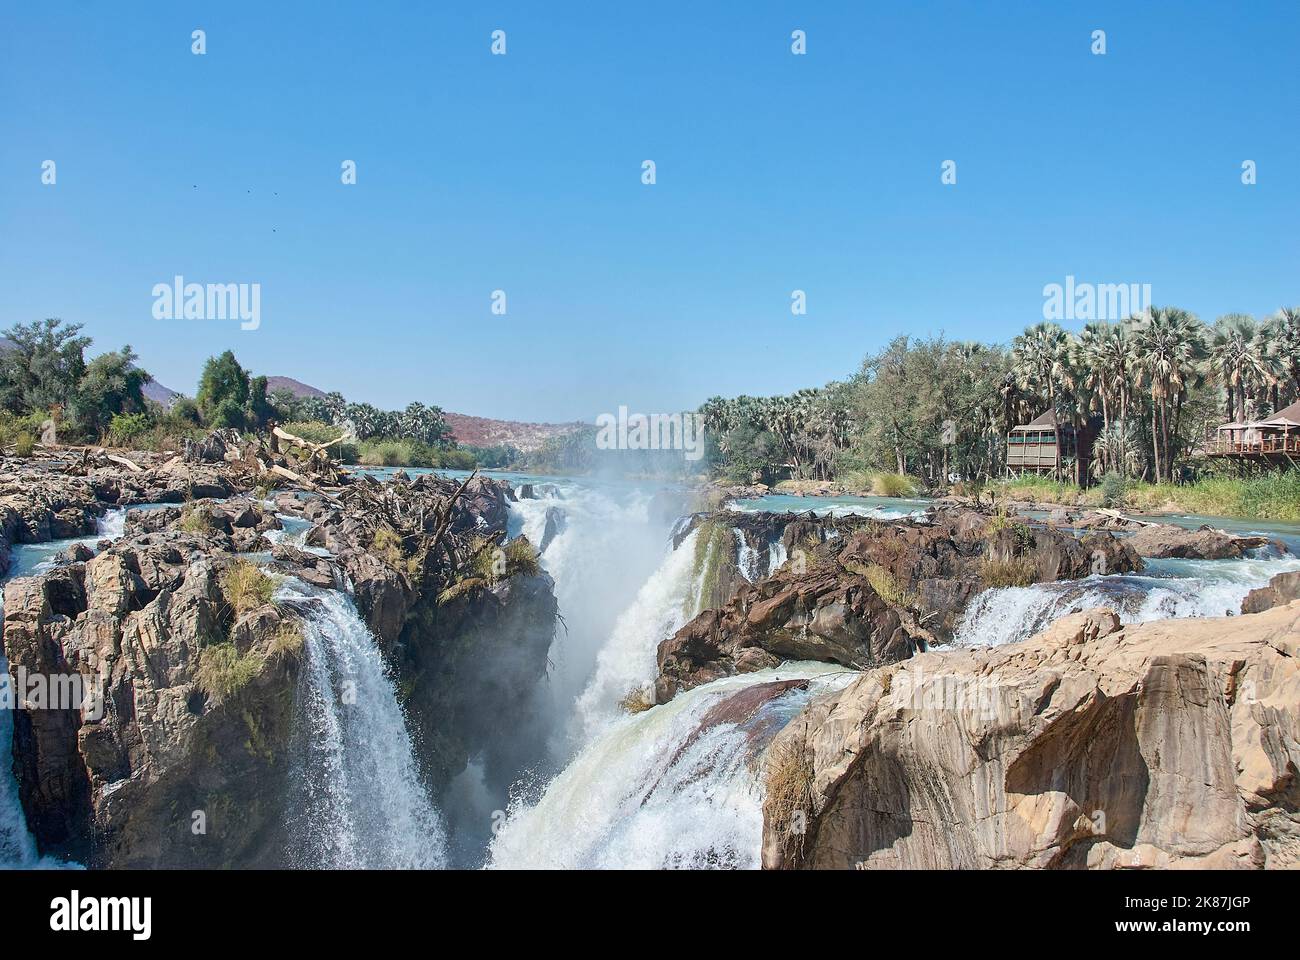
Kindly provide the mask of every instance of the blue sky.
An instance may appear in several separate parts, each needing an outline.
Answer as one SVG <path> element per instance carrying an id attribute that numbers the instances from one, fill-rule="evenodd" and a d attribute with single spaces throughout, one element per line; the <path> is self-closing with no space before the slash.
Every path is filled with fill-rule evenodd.
<path id="1" fill-rule="evenodd" d="M 82 323 L 102 350 L 130 342 L 159 381 L 191 394 L 204 358 L 229 347 L 255 372 L 285 374 L 387 408 L 418 400 L 477 415 L 536 420 L 590 419 L 621 404 L 646 412 L 693 407 L 711 394 L 773 394 L 849 376 L 867 354 L 902 332 L 1004 342 L 1041 317 L 1043 285 L 1065 280 L 1151 283 L 1155 302 L 1177 304 L 1210 319 L 1229 310 L 1264 314 L 1300 301 L 1300 84 L 1295 69 L 1300 3 L 1270 3 L 519 3 L 8 3 L 0 46 L 0 326 L 52 315 Z M 262 327 L 245 333 L 232 321 L 154 320 L 150 289 L 179 273 L 189 281 L 261 283 Z M 791 290 L 807 291 L 808 315 L 790 314 Z M 506 30 L 507 56 L 489 54 L 492 30 Z M 791 55 L 790 32 L 807 31 L 808 55 Z M 1257 161 L 1258 185 L 1241 185 L 1242 160 Z M 493 289 L 508 293 L 507 316 L 489 312 Z M 1092 30 L 1106 30 L 1107 55 L 1090 54 Z M 194 28 L 207 31 L 207 55 L 189 52 Z M 357 161 L 357 185 L 339 183 L 344 159 Z M 957 161 L 957 185 L 940 184 L 940 164 Z M 57 185 L 40 183 L 43 160 L 57 161 Z M 657 162 L 657 184 L 641 184 L 642 160 Z"/>

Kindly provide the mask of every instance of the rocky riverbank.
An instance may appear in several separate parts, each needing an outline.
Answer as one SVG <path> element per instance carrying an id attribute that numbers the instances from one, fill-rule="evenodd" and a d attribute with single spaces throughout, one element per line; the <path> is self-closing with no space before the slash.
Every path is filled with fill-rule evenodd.
<path id="1" fill-rule="evenodd" d="M 0 478 L 0 512 L 6 544 L 95 534 L 95 518 L 112 508 L 163 501 L 182 505 L 128 513 L 120 541 L 72 548 L 52 571 L 6 584 L 3 642 L 12 673 L 80 686 L 88 696 L 76 709 L 49 709 L 29 698 L 15 709 L 14 771 L 24 812 L 41 853 L 100 867 L 238 867 L 287 865 L 290 783 L 303 736 L 304 616 L 315 615 L 310 596 L 282 599 L 277 586 L 290 577 L 323 591 L 346 591 L 371 630 L 402 702 L 423 781 L 436 796 L 477 755 L 489 778 L 511 781 L 530 742 L 550 732 L 529 707 L 540 688 L 557 613 L 552 585 L 526 540 L 506 541 L 508 483 L 480 478 L 461 483 L 430 475 L 380 484 L 364 476 L 329 488 L 278 479 L 273 502 L 232 496 L 253 485 L 245 465 L 199 458 L 136 464 L 5 463 Z M 285 540 L 278 513 L 310 524 L 300 544 Z"/>
<path id="2" fill-rule="evenodd" d="M 860 669 L 893 662 L 950 640 L 968 601 L 986 587 L 1075 579 L 1095 573 L 1121 573 L 1142 570 L 1142 560 L 1131 546 L 1107 532 L 1076 537 L 1049 527 L 1033 527 L 1002 515 L 945 507 L 916 520 L 880 521 L 865 518 L 778 514 L 723 514 L 696 517 L 678 533 L 678 541 L 698 529 L 697 550 L 705 537 L 718 538 L 720 548 L 728 536 L 739 535 L 767 558 L 778 543 L 787 560 L 773 574 L 750 581 L 735 575 L 731 551 L 719 549 L 721 564 L 704 579 L 710 607 L 659 645 L 656 699 L 662 704 L 681 691 L 724 676 L 774 667 L 782 660 L 822 660 Z"/>
<path id="3" fill-rule="evenodd" d="M 1300 764 L 1300 601 L 1228 620 L 1163 621 L 1124 627 L 1110 609 L 1071 614 L 1031 640 L 992 649 L 927 653 L 865 674 L 846 688 L 812 703 L 778 736 L 768 754 L 763 861 L 765 868 L 992 868 L 1293 867 L 1300 863 L 1300 795 L 1295 774 Z"/>

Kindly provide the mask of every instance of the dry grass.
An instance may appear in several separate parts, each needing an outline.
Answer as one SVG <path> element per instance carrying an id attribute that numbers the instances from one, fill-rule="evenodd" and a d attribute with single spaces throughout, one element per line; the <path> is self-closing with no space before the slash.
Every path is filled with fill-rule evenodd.
<path id="1" fill-rule="evenodd" d="M 766 796 L 764 807 L 768 823 L 772 825 L 780 840 L 787 862 L 794 863 L 802 856 L 807 823 L 811 819 L 813 799 L 814 767 L 805 743 L 801 739 L 782 736 L 774 741 L 768 753 L 765 778 Z"/>
<path id="2" fill-rule="evenodd" d="M 237 560 L 226 568 L 221 575 L 220 582 L 222 592 L 236 619 L 247 612 L 271 602 L 275 587 L 274 581 L 260 570 L 255 564 L 245 560 Z"/>
<path id="3" fill-rule="evenodd" d="M 506 543 L 505 551 L 508 576 L 535 576 L 539 574 L 541 569 L 537 551 L 527 539 L 521 537 Z"/>
<path id="4" fill-rule="evenodd" d="M 257 674 L 261 668 L 262 660 L 256 653 L 239 654 L 233 643 L 223 642 L 203 649 L 200 653 L 199 665 L 196 675 L 196 682 L 200 689 L 211 698 L 226 700 L 238 694 Z"/>
<path id="5" fill-rule="evenodd" d="M 1037 566 L 1030 559 L 1021 557 L 1002 560 L 995 559 L 985 560 L 981 565 L 981 577 L 985 585 L 990 588 L 1005 587 L 1024 587 L 1033 584 L 1037 578 Z"/>
<path id="6" fill-rule="evenodd" d="M 619 702 L 619 707 L 629 714 L 637 714 L 651 709 L 655 704 L 653 692 L 646 688 L 638 687 L 630 690 Z"/>
<path id="7" fill-rule="evenodd" d="M 280 624 L 275 633 L 270 637 L 267 647 L 267 659 L 295 659 L 300 656 L 304 643 L 304 638 L 301 628 L 297 623 L 286 620 Z"/>
<path id="8" fill-rule="evenodd" d="M 209 535 L 216 532 L 217 527 L 212 517 L 210 509 L 204 505 L 194 505 L 183 510 L 179 525 L 181 530 L 198 536 Z"/>
<path id="9" fill-rule="evenodd" d="M 907 590 L 889 570 L 877 563 L 868 563 L 852 558 L 841 561 L 841 565 L 850 572 L 867 580 L 871 587 L 881 598 L 891 605 L 906 608 L 915 608 L 919 602 L 918 594 Z"/>

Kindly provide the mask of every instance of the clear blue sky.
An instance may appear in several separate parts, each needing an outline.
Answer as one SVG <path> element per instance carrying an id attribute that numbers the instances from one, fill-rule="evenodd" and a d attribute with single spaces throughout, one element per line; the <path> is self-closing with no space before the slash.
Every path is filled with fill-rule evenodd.
<path id="1" fill-rule="evenodd" d="M 693 407 L 711 394 L 774 394 L 850 375 L 866 354 L 901 332 L 1003 341 L 1041 317 L 1043 286 L 1071 275 L 1096 282 L 1151 282 L 1156 303 L 1181 305 L 1209 319 L 1228 310 L 1264 314 L 1300 300 L 1300 81 L 1296 72 L 1300 4 L 991 2 L 911 3 L 108 3 L 7 3 L 0 33 L 0 326 L 51 315 L 82 323 L 102 350 L 130 342 L 160 382 L 192 394 L 204 357 L 229 347 L 255 372 L 284 374 L 386 407 L 417 399 L 456 411 L 517 419 L 588 419 L 623 404 L 647 412 Z M 150 288 L 179 273 L 192 281 L 261 283 L 262 329 L 243 333 L 234 322 L 154 320 Z M 790 315 L 790 291 L 807 290 L 808 316 Z M 491 57 L 489 34 L 505 29 L 509 54 Z M 1258 162 L 1258 186 L 1241 186 L 1242 160 Z M 358 185 L 340 185 L 342 160 L 358 162 Z M 808 55 L 791 55 L 789 34 L 807 30 Z M 508 292 L 508 316 L 488 311 L 495 288 Z M 190 54 L 192 29 L 207 30 L 207 55 Z M 1090 32 L 1107 31 L 1107 56 L 1090 54 Z M 943 160 L 958 162 L 957 186 L 939 183 Z M 642 160 L 657 161 L 658 184 L 640 184 Z M 57 161 L 57 186 L 40 184 L 43 160 Z"/>

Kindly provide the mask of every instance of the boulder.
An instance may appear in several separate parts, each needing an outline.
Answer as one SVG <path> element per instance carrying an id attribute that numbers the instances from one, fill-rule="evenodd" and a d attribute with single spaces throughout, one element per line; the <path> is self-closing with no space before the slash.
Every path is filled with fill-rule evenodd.
<path id="1" fill-rule="evenodd" d="M 1278 574 L 1273 577 L 1267 586 L 1250 591 L 1242 602 L 1241 609 L 1242 614 L 1258 613 L 1300 599 L 1300 571 L 1292 571 Z"/>
<path id="2" fill-rule="evenodd" d="M 1167 524 L 1143 527 L 1128 540 L 1129 545 L 1143 557 L 1154 558 L 1177 558 L 1211 560 L 1226 559 L 1238 559 L 1246 555 L 1248 551 L 1269 545 L 1272 541 L 1264 536 L 1238 536 L 1204 526 L 1194 530 Z"/>
<path id="3" fill-rule="evenodd" d="M 866 673 L 850 685 L 812 702 L 779 734 L 768 754 L 769 774 L 784 784 L 765 801 L 763 863 L 766 868 L 890 869 L 1300 867 L 1300 658 L 1300 601 L 1261 613 L 1220 620 L 1159 621 L 1125 628 L 1108 609 L 1071 614 L 1028 641 L 991 649 L 927 653 Z"/>

